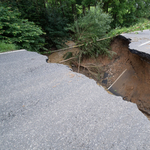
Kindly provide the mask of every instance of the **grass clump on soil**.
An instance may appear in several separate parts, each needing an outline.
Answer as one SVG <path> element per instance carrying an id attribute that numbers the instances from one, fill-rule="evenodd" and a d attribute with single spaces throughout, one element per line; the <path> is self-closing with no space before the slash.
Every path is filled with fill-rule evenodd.
<path id="1" fill-rule="evenodd" d="M 0 53 L 10 51 L 18 49 L 16 48 L 18 47 L 14 44 L 8 44 L 3 41 L 1 42 L 0 43 Z"/>

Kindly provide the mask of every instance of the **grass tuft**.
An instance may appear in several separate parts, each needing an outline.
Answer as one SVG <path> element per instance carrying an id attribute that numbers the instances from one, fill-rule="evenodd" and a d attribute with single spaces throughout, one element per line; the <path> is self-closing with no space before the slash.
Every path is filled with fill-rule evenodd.
<path id="1" fill-rule="evenodd" d="M 2 41 L 1 43 L 0 41 L 0 53 L 10 51 L 18 49 L 17 48 L 17 46 L 13 44 L 8 44 Z"/>

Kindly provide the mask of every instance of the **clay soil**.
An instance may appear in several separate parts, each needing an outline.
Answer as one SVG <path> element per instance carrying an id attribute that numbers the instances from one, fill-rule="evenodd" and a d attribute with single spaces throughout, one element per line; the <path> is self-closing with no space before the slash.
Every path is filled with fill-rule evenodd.
<path id="1" fill-rule="evenodd" d="M 102 85 L 107 89 L 115 82 L 115 83 L 111 88 L 111 89 L 115 88 L 116 94 L 114 91 L 114 94 L 118 95 L 123 97 L 123 99 L 137 104 L 137 105 L 140 110 L 148 115 L 150 115 L 150 61 L 145 59 L 146 58 L 142 58 L 136 54 L 131 53 L 128 47 L 130 42 L 126 39 L 122 37 L 116 37 L 112 42 L 111 47 L 111 51 L 116 54 L 114 55 L 113 55 L 111 59 L 109 57 L 105 56 L 100 56 L 97 58 L 83 58 L 80 64 L 80 70 L 78 70 L 78 68 L 79 64 L 77 60 L 74 60 L 70 61 L 70 66 L 72 66 L 73 71 L 79 72 L 77 71 L 79 71 L 89 77 L 95 79 L 98 83 Z M 120 79 L 116 81 L 116 79 L 124 72 L 125 72 Z"/>

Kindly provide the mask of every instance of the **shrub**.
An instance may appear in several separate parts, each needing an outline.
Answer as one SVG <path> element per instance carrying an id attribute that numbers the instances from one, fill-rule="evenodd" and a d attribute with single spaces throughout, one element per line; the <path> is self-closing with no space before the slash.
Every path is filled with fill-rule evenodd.
<path id="1" fill-rule="evenodd" d="M 78 20 L 75 21 L 73 25 L 71 25 L 68 29 L 72 30 L 75 34 L 75 38 L 77 39 L 78 43 L 78 44 L 83 43 L 84 43 L 84 46 L 82 46 L 83 53 L 84 55 L 93 56 L 97 56 L 100 54 L 105 55 L 103 54 L 109 55 L 108 48 L 110 44 L 110 39 L 108 40 L 97 42 L 95 42 L 99 39 L 103 38 L 110 29 L 111 17 L 111 16 L 103 12 L 100 6 L 98 6 L 94 9 L 89 11 L 85 16 L 81 16 Z"/>
<path id="2" fill-rule="evenodd" d="M 36 25 L 32 22 L 30 22 L 26 19 L 20 19 L 19 17 L 21 14 L 16 10 L 12 11 L 10 7 L 6 7 L 2 6 L 0 8 L 0 40 L 5 40 L 5 43 L 12 44 L 16 44 L 19 48 L 23 49 L 22 48 L 32 51 L 39 51 L 39 50 L 44 44 L 44 39 L 39 36 L 43 34 L 43 33 L 41 29 Z"/>

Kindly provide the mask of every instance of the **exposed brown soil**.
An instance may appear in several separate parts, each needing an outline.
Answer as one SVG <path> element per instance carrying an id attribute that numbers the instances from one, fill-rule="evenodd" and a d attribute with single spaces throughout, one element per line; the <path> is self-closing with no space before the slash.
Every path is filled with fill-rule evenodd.
<path id="1" fill-rule="evenodd" d="M 79 51 L 79 49 L 78 48 L 74 48 L 72 49 L 71 49 L 64 51 L 57 52 L 53 53 L 50 55 L 49 55 L 48 59 L 48 63 L 62 63 L 60 62 L 64 60 L 64 55 L 68 52 L 72 52 L 74 57 Z M 74 46 L 76 44 L 72 41 L 69 41 L 65 44 L 68 45 L 70 47 Z M 64 65 L 69 65 L 67 66 L 71 67 L 71 65 L 69 61 L 63 62 Z"/>
<path id="2" fill-rule="evenodd" d="M 108 88 L 115 82 L 115 83 L 110 89 L 115 91 L 117 95 L 121 95 L 122 96 L 124 100 L 130 101 L 137 104 L 138 108 L 145 113 L 149 115 L 150 115 L 150 62 L 147 60 L 137 55 L 130 52 L 128 48 L 129 42 L 128 40 L 123 39 L 119 38 L 115 38 L 111 45 L 111 50 L 115 52 L 116 54 L 111 59 L 106 56 L 105 57 L 100 56 L 97 58 L 84 58 L 81 63 L 80 66 L 80 73 L 82 73 L 91 78 L 93 78 L 99 83 L 107 88 Z M 71 68 L 75 71 L 79 71 L 78 70 L 77 68 L 79 64 L 78 62 L 74 60 L 75 61 L 70 61 L 73 67 Z M 125 72 L 117 82 L 116 82 L 115 81 L 120 75 L 124 70 Z"/>

